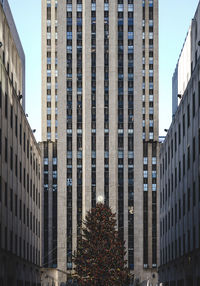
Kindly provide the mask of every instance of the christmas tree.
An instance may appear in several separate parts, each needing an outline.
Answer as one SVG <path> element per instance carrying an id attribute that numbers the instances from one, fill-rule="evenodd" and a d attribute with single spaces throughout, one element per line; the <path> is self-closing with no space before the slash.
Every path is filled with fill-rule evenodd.
<path id="1" fill-rule="evenodd" d="M 126 266 L 127 261 L 124 260 L 126 252 L 125 251 L 124 242 L 119 237 L 118 232 L 116 229 L 116 223 L 115 214 L 113 214 L 110 208 L 104 205 L 99 203 L 87 213 L 85 220 L 83 223 L 82 233 L 80 237 L 78 249 L 74 256 L 75 271 L 78 281 L 78 285 L 83 286 L 119 286 L 129 285 L 129 272 Z"/>

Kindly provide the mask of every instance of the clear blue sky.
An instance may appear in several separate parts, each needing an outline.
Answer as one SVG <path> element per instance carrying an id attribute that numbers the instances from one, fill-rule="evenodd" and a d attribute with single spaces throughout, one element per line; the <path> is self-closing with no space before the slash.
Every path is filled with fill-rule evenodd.
<path id="1" fill-rule="evenodd" d="M 160 40 L 159 38 L 160 58 L 160 100 L 160 135 L 164 135 L 163 128 L 168 128 L 171 122 L 171 80 L 180 52 L 188 29 L 199 1 L 197 0 L 160 0 L 159 17 L 160 24 L 159 28 Z M 29 116 L 28 118 L 32 128 L 37 129 L 36 136 L 37 140 L 40 140 L 41 126 L 40 128 L 41 110 L 41 0 L 8 0 L 10 5 L 26 56 L 26 112 Z"/>

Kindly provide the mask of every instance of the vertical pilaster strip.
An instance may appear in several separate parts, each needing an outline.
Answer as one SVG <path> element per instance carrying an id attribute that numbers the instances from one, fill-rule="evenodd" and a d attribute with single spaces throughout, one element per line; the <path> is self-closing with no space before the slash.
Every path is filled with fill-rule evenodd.
<path id="1" fill-rule="evenodd" d="M 128 0 L 124 0 L 124 100 L 123 98 L 124 104 L 124 235 L 125 245 L 126 249 L 128 249 L 128 56 L 127 58 L 128 52 Z M 128 251 L 127 250 L 127 255 L 128 255 Z M 127 256 L 126 259 L 128 258 Z"/>
<path id="2" fill-rule="evenodd" d="M 72 8 L 72 251 L 76 250 L 77 244 L 77 15 L 77 8 L 76 1 L 73 1 Z"/>
<path id="3" fill-rule="evenodd" d="M 152 265 L 152 144 L 148 144 L 148 265 L 151 269 Z"/>
<path id="4" fill-rule="evenodd" d="M 82 161 L 83 171 L 82 175 L 83 177 L 83 220 L 86 213 L 91 207 L 91 0 L 84 0 L 83 3 L 83 35 L 82 33 L 83 39 L 83 70 L 82 87 L 83 85 L 82 101 L 83 107 L 82 114 L 83 122 L 82 120 L 83 136 L 83 163 Z"/>
<path id="5" fill-rule="evenodd" d="M 118 169 L 117 171 L 118 163 L 118 154 L 117 150 L 118 142 L 117 140 L 118 136 L 118 112 L 117 114 L 118 105 L 117 107 L 118 101 L 117 95 L 118 91 L 117 81 L 118 73 L 118 55 L 117 32 L 117 1 L 110 1 L 109 6 L 109 36 L 110 34 L 109 41 L 109 204 L 113 212 L 116 213 L 118 208 L 117 206 L 118 194 Z"/>
<path id="6" fill-rule="evenodd" d="M 154 0 L 154 140 L 157 141 L 158 141 L 159 135 L 159 54 L 158 56 L 159 48 L 159 33 L 158 29 L 159 25 L 159 13 L 158 0 Z M 157 160 L 157 164 L 159 161 L 160 160 Z M 159 159 L 159 157 L 156 158 Z"/>
<path id="7" fill-rule="evenodd" d="M 55 31 L 56 23 L 55 1 L 56 0 L 52 0 L 51 13 L 51 140 L 54 141 L 55 141 L 55 118 L 56 110 L 55 91 L 56 87 L 55 76 L 55 61 L 56 43 L 56 35 Z M 47 117 L 46 120 L 47 122 Z"/>
<path id="8" fill-rule="evenodd" d="M 52 235 L 53 235 L 52 230 L 53 224 L 52 226 L 52 221 L 53 197 L 53 184 L 52 177 L 53 179 L 52 173 L 53 169 L 52 171 L 53 164 L 52 163 L 53 148 L 53 144 L 51 143 L 49 144 L 48 145 L 48 184 L 49 188 L 48 189 L 48 240 L 49 250 L 48 248 L 49 253 L 48 257 L 49 263 L 49 267 L 51 266 L 53 259 L 52 260 L 53 251 L 52 253 L 53 247 L 53 239 Z"/>
<path id="9" fill-rule="evenodd" d="M 143 153 L 142 130 L 142 24 L 142 5 L 141 0 L 135 0 L 134 3 L 134 66 L 138 68 L 134 69 L 134 127 L 134 192 L 134 223 L 135 221 L 134 230 L 135 235 L 134 238 L 134 266 L 136 277 L 140 276 L 143 269 L 143 180 L 141 175 L 143 172 Z"/>
<path id="10" fill-rule="evenodd" d="M 66 165 L 66 148 L 67 144 L 66 123 L 66 92 L 67 88 L 66 83 L 66 1 L 62 0 L 64 1 L 59 1 L 58 10 L 58 17 L 59 21 L 58 26 L 58 35 L 59 33 L 58 42 L 58 75 L 59 73 L 58 82 L 58 99 L 59 97 L 58 106 L 59 111 L 58 116 L 58 268 L 61 270 L 66 271 L 67 267 L 66 266 L 67 242 L 66 236 L 67 224 L 67 215 L 66 211 L 67 209 L 66 205 L 67 197 L 67 188 Z"/>
<path id="11" fill-rule="evenodd" d="M 47 122 L 46 120 L 47 116 L 46 107 L 46 95 L 47 91 L 46 80 L 46 72 L 47 60 L 46 62 L 47 54 L 47 46 L 46 31 L 47 13 L 47 7 L 46 0 L 44 0 L 41 2 L 42 8 L 42 35 L 41 33 L 42 41 L 42 70 L 41 74 L 42 80 L 42 91 L 41 89 L 42 95 L 42 99 L 41 97 L 42 103 L 41 111 L 42 119 L 41 123 L 42 135 L 42 140 L 46 140 L 47 139 L 46 136 Z"/>
<path id="12" fill-rule="evenodd" d="M 104 139 L 103 141 L 104 135 L 104 78 L 104 22 L 104 1 L 96 1 L 96 56 L 97 54 L 96 61 L 96 199 L 99 195 L 104 196 Z"/>

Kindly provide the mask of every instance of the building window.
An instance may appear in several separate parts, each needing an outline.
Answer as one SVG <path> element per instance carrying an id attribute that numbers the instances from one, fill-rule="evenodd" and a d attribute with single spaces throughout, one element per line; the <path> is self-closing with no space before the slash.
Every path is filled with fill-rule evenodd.
<path id="1" fill-rule="evenodd" d="M 181 140 L 181 127 L 179 123 L 178 128 L 178 142 L 180 146 Z"/>
<path id="2" fill-rule="evenodd" d="M 8 144 L 6 136 L 5 138 L 5 155 L 4 153 L 5 162 L 7 162 L 8 158 Z"/>
<path id="3" fill-rule="evenodd" d="M 193 93 L 193 118 L 195 115 L 195 93 Z"/>
<path id="4" fill-rule="evenodd" d="M 195 160 L 196 155 L 195 148 L 195 137 L 193 137 L 193 163 Z"/>
<path id="5" fill-rule="evenodd" d="M 183 127 L 183 138 L 185 135 L 185 113 L 183 116 L 183 123 L 182 121 Z"/>
<path id="6" fill-rule="evenodd" d="M 187 126 L 189 129 L 190 125 L 190 106 L 188 103 L 187 110 Z"/>
<path id="7" fill-rule="evenodd" d="M 193 206 L 197 205 L 196 204 L 196 185 L 194 181 L 193 183 Z"/>
<path id="8" fill-rule="evenodd" d="M 190 168 L 190 146 L 188 146 L 187 153 L 187 166 L 189 170 Z"/>
<path id="9" fill-rule="evenodd" d="M 188 188 L 187 197 L 188 209 L 188 213 L 190 210 L 190 188 Z"/>

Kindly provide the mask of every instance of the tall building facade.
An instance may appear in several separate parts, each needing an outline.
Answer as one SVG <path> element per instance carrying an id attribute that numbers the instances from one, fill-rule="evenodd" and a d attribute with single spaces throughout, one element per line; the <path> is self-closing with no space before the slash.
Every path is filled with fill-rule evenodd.
<path id="1" fill-rule="evenodd" d="M 157 276 L 156 272 L 159 261 L 159 251 L 158 242 L 159 228 L 157 207 L 159 203 L 157 174 L 158 168 L 157 160 L 159 151 L 158 134 L 158 0 L 106 0 L 102 1 L 88 0 L 65 1 L 45 0 L 42 5 L 42 140 L 57 141 L 57 170 L 58 174 L 57 211 L 57 262 L 56 266 L 59 274 L 56 279 L 63 282 L 67 281 L 66 274 L 73 270 L 72 255 L 77 246 L 77 239 L 80 234 L 81 223 L 87 211 L 94 206 L 99 199 L 103 198 L 105 204 L 109 205 L 117 215 L 118 228 L 121 236 L 126 242 L 128 265 L 131 271 L 139 281 L 150 280 L 155 286 Z M 50 260 L 45 264 L 52 268 Z M 51 246 L 46 253 L 52 251 Z M 50 188 L 46 187 L 47 193 Z"/>
<path id="2" fill-rule="evenodd" d="M 24 110 L 25 110 L 25 57 L 22 45 L 17 31 L 10 7 L 8 1 L 9 0 L 1 0 L 0 3 L 4 11 L 10 31 L 12 35 L 13 40 L 15 44 L 15 47 L 17 51 L 19 57 L 20 57 L 22 69 L 21 74 L 21 92 L 17 89 L 16 85 L 15 87 L 17 94 L 23 95 L 21 102 L 22 105 Z"/>
<path id="3" fill-rule="evenodd" d="M 177 104 L 175 109 L 172 123 L 169 129 L 165 140 L 160 149 L 160 251 L 160 258 L 159 279 L 164 285 L 177 286 L 200 285 L 200 171 L 199 167 L 200 159 L 199 155 L 200 151 L 200 130 L 199 126 L 200 110 L 200 14 L 200 6 L 199 4 L 197 10 L 193 19 L 178 62 L 179 68 L 175 70 L 176 77 L 173 77 L 173 86 L 177 86 L 177 91 L 179 91 L 175 98 L 179 98 L 179 105 Z M 188 79 L 187 75 L 190 75 Z"/>
<path id="4" fill-rule="evenodd" d="M 40 188 L 41 184 L 40 175 L 40 150 L 32 131 L 28 123 L 24 110 L 25 95 L 24 91 L 25 59 L 24 54 L 7 1 L 3 1 L 3 6 L 0 2 L 0 285 L 6 286 L 15 285 L 19 286 L 24 285 L 40 285 Z"/>

